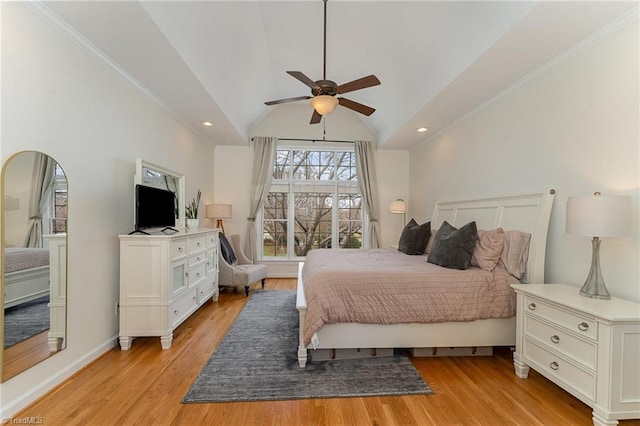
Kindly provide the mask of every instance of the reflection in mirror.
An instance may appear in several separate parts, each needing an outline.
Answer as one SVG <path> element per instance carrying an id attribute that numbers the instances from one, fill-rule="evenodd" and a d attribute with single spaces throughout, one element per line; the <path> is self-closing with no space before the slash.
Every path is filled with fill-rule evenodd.
<path id="1" fill-rule="evenodd" d="M 145 161 L 141 159 L 136 159 L 136 165 L 135 184 L 140 184 L 170 191 L 176 194 L 176 227 L 184 227 L 185 223 L 185 213 L 184 209 L 186 203 L 184 198 L 185 186 L 185 177 L 179 173 Z"/>
<path id="2" fill-rule="evenodd" d="M 9 158 L 2 168 L 2 263 L 3 310 L 2 321 L 2 334 L 3 346 L 0 350 L 2 365 L 2 381 L 7 380 L 66 347 L 67 208 L 67 178 L 61 166 L 48 155 L 33 151 L 23 151 Z"/>

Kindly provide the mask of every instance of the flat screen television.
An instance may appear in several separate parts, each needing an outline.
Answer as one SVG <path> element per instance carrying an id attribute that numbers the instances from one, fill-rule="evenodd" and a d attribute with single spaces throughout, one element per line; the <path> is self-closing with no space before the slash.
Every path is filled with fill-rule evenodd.
<path id="1" fill-rule="evenodd" d="M 135 188 L 135 228 L 137 231 L 142 229 L 163 227 L 164 228 L 171 228 L 175 226 L 176 216 L 176 195 L 171 191 L 165 190 L 148 186 L 137 184 Z"/>

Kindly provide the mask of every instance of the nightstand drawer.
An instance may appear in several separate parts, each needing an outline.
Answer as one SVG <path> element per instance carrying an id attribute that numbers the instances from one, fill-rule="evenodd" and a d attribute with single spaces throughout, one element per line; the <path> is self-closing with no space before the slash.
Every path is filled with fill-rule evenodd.
<path id="1" fill-rule="evenodd" d="M 555 326 L 540 320 L 533 315 L 525 314 L 525 334 L 534 338 L 539 341 L 545 347 L 550 348 L 559 352 L 587 367 L 594 370 L 596 369 L 596 361 L 597 345 L 592 342 L 578 338 L 566 332 L 564 328 Z"/>
<path id="2" fill-rule="evenodd" d="M 543 371 L 568 385 L 572 389 L 582 394 L 590 400 L 595 400 L 595 395 L 596 379 L 595 375 L 579 368 L 571 363 L 565 360 L 528 339 L 525 339 L 524 350 L 525 359 L 539 366 L 538 370 Z"/>
<path id="3" fill-rule="evenodd" d="M 524 305 L 527 313 L 538 316 L 578 334 L 597 341 L 597 322 L 592 318 L 580 315 L 567 310 L 563 310 L 534 297 L 525 296 Z"/>

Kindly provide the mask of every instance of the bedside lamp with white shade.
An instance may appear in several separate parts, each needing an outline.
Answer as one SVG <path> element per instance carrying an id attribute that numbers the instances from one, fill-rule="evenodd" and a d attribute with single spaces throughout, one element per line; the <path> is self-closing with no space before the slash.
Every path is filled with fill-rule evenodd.
<path id="1" fill-rule="evenodd" d="M 232 216 L 232 206 L 229 204 L 207 204 L 206 207 L 206 217 L 210 219 L 216 219 L 216 228 L 220 228 L 224 234 L 223 219 L 230 219 Z"/>
<path id="2" fill-rule="evenodd" d="M 403 227 L 406 223 L 406 202 L 402 199 L 397 199 L 395 200 L 390 202 L 389 205 L 389 212 L 393 214 L 403 214 Z"/>
<path id="3" fill-rule="evenodd" d="M 601 299 L 611 299 L 604 282 L 600 266 L 599 251 L 601 237 L 623 237 L 629 235 L 631 220 L 631 200 L 629 196 L 607 196 L 597 192 L 591 196 L 568 197 L 566 217 L 566 232 L 592 237 L 592 259 L 590 272 L 579 294 L 586 297 Z"/>

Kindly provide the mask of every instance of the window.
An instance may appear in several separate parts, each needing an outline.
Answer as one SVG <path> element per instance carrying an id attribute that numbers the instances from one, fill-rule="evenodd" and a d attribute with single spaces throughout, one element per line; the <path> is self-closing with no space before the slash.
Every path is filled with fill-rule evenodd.
<path id="1" fill-rule="evenodd" d="M 310 249 L 335 247 L 346 248 L 359 248 L 364 246 L 363 224 L 366 219 L 362 207 L 362 199 L 358 185 L 355 161 L 355 154 L 352 149 L 331 149 L 279 148 L 276 152 L 274 164 L 272 185 L 262 210 L 262 258 L 292 259 L 305 256 Z"/>
<path id="2" fill-rule="evenodd" d="M 56 163 L 55 171 L 55 175 L 52 194 L 53 198 L 52 203 L 53 208 L 51 213 L 52 233 L 63 233 L 67 232 L 67 181 L 64 173 L 60 166 Z"/>

